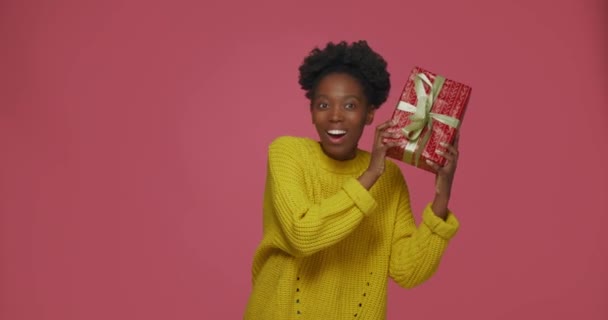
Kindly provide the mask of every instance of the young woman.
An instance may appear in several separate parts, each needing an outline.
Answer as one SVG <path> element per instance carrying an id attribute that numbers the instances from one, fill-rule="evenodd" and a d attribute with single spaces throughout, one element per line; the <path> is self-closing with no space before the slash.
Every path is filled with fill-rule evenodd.
<path id="1" fill-rule="evenodd" d="M 358 143 L 365 126 L 371 124 L 376 110 L 386 101 L 391 86 L 385 60 L 372 50 L 365 41 L 351 43 L 330 43 L 323 49 L 313 49 L 300 67 L 300 84 L 310 100 L 311 119 L 319 135 L 319 141 L 295 137 L 280 137 L 270 144 L 268 158 L 268 168 L 263 211 L 263 238 L 253 259 L 253 287 L 244 319 L 384 319 L 386 311 L 387 279 L 391 278 L 404 288 L 411 288 L 425 281 L 435 272 L 448 242 L 458 229 L 458 221 L 447 208 L 458 156 L 457 145 L 444 145 L 438 152 L 448 160 L 444 167 L 429 163 L 436 171 L 436 187 L 434 200 L 424 209 L 420 226 L 416 226 L 411 210 L 408 190 L 400 169 L 385 157 L 387 149 L 397 144 L 383 142 L 383 138 L 393 135 L 386 130 L 392 123 L 386 122 L 377 126 L 371 153 L 358 149 Z"/>

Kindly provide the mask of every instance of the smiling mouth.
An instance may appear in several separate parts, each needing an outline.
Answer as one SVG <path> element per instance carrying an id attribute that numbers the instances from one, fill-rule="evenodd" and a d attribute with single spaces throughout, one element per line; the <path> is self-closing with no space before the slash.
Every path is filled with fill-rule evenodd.
<path id="1" fill-rule="evenodd" d="M 346 131 L 344 130 L 339 130 L 335 129 L 333 130 L 327 130 L 327 133 L 329 137 L 331 142 L 335 143 L 339 143 L 343 141 L 345 136 L 346 136 Z"/>

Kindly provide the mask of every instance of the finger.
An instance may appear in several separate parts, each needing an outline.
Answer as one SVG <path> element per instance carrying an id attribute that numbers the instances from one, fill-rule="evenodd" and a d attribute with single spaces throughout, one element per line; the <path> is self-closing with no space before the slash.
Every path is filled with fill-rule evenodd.
<path id="1" fill-rule="evenodd" d="M 386 142 L 388 143 L 384 143 L 376 148 L 382 154 L 386 155 L 386 152 L 390 149 L 396 147 L 398 147 L 402 144 L 399 142 Z"/>
<path id="2" fill-rule="evenodd" d="M 375 135 L 375 145 L 380 146 L 384 143 L 385 143 L 387 139 L 397 139 L 401 138 L 403 134 L 402 134 L 400 130 L 395 131 L 393 130 L 386 130 L 390 128 L 384 126 L 387 125 L 393 125 L 395 122 L 391 120 L 388 121 L 378 126 Z"/>
<path id="3" fill-rule="evenodd" d="M 427 165 L 428 165 L 436 172 L 440 171 L 441 167 L 442 166 L 440 166 L 436 163 L 428 159 L 426 161 Z"/>
<path id="4" fill-rule="evenodd" d="M 400 132 L 391 132 L 385 131 L 381 133 L 381 137 L 386 138 L 399 138 L 403 136 L 404 135 Z"/>
<path id="5" fill-rule="evenodd" d="M 457 157 L 458 157 L 459 153 L 458 148 L 453 145 L 451 145 L 444 143 L 439 144 L 446 149 L 448 154 L 452 154 Z"/>
<path id="6" fill-rule="evenodd" d="M 456 149 L 458 149 L 459 142 L 460 136 L 460 131 L 457 131 L 454 142 L 453 144 Z"/>
<path id="7" fill-rule="evenodd" d="M 374 140 L 375 145 L 381 145 L 382 143 L 384 138 L 388 138 L 384 135 L 385 130 L 388 128 L 391 123 L 391 120 L 384 122 L 377 126 L 376 129 Z"/>
<path id="8" fill-rule="evenodd" d="M 388 142 L 390 143 L 385 143 L 384 146 L 387 150 L 388 149 L 395 147 L 399 147 L 403 144 L 400 142 Z"/>
<path id="9" fill-rule="evenodd" d="M 377 147 L 377 152 L 378 152 L 384 156 L 386 156 L 387 153 L 389 149 L 396 147 L 399 147 L 401 144 L 398 142 L 387 142 L 389 143 L 385 143 L 382 145 Z"/>
<path id="10" fill-rule="evenodd" d="M 456 160 L 456 155 L 449 152 L 445 152 L 441 150 L 437 149 L 435 152 L 439 155 L 445 158 L 450 162 L 455 162 Z"/>
<path id="11" fill-rule="evenodd" d="M 379 132 L 384 130 L 387 128 L 396 124 L 394 120 L 392 119 L 389 120 L 382 123 L 376 127 L 376 131 Z"/>

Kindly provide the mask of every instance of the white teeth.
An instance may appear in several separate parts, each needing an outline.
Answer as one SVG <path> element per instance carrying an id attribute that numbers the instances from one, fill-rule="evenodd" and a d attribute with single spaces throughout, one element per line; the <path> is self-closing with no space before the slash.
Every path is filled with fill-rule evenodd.
<path id="1" fill-rule="evenodd" d="M 344 134 L 347 132 L 343 130 L 329 130 L 327 131 L 329 134 L 338 135 Z"/>

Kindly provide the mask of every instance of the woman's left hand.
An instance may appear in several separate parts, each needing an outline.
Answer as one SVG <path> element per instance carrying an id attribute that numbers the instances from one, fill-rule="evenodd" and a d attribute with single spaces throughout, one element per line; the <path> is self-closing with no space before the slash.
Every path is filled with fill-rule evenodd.
<path id="1" fill-rule="evenodd" d="M 451 189 L 457 165 L 459 153 L 458 148 L 459 134 L 456 134 L 453 146 L 445 143 L 441 143 L 441 147 L 445 148 L 445 151 L 441 150 L 437 150 L 436 152 L 447 160 L 443 167 L 438 164 L 429 160 L 425 162 L 434 169 L 436 173 L 435 191 L 437 196 L 446 197 L 449 199 L 451 193 Z"/>

